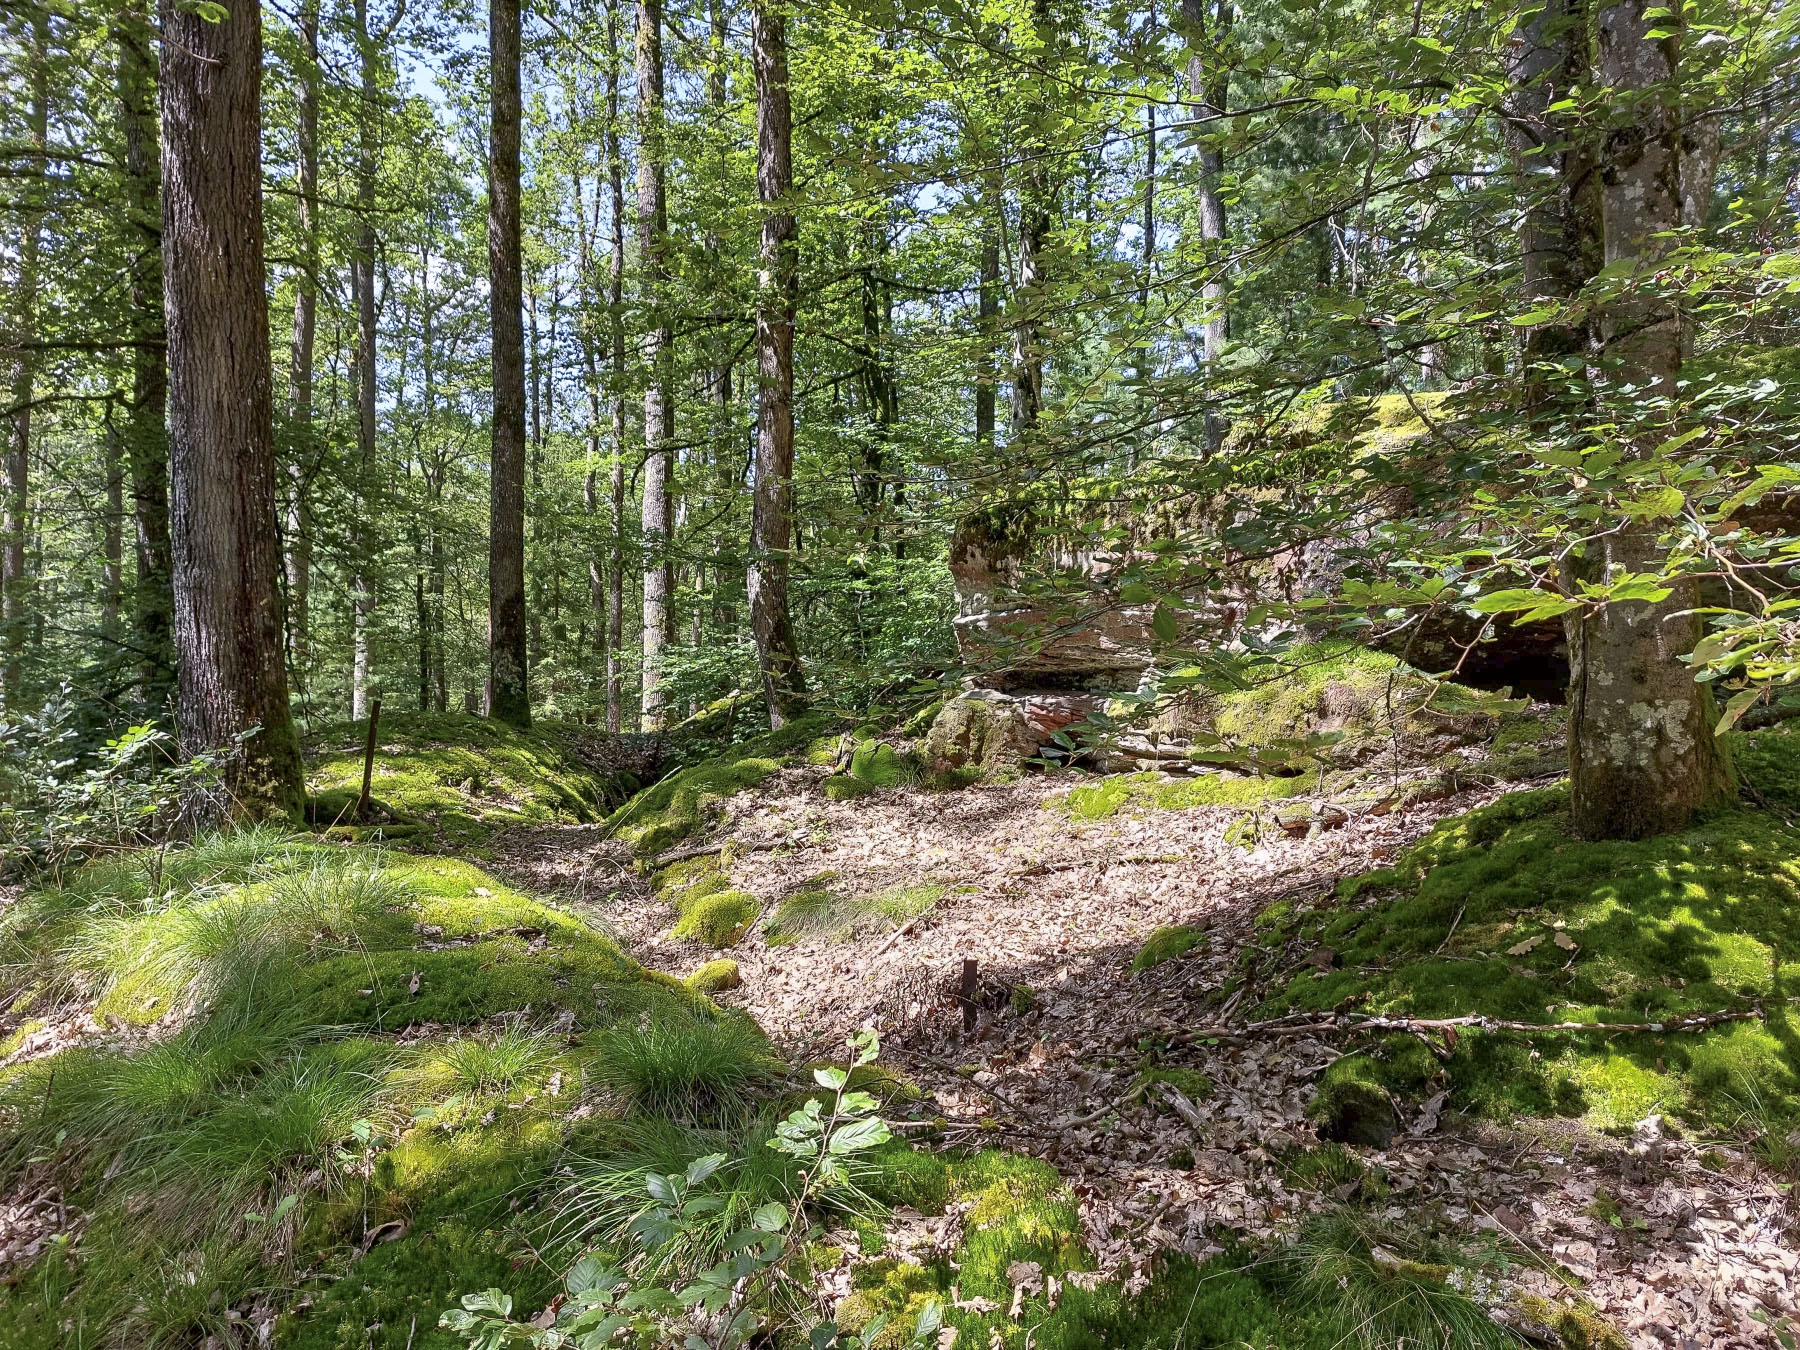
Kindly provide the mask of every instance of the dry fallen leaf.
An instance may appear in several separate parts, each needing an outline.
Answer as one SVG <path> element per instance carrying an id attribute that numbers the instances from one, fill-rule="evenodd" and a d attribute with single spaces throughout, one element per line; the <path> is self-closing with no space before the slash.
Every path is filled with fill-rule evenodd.
<path id="1" fill-rule="evenodd" d="M 1575 951 L 1579 944 L 1565 932 L 1560 931 L 1555 934 L 1554 941 L 1557 946 L 1566 951 Z"/>
<path id="2" fill-rule="evenodd" d="M 1506 954 L 1510 956 L 1522 956 L 1529 953 L 1542 943 L 1544 937 L 1540 934 L 1524 940 L 1507 949 Z"/>

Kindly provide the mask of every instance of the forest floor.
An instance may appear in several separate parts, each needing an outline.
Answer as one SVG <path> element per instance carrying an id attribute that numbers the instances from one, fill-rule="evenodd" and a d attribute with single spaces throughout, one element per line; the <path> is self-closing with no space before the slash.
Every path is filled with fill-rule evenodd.
<path id="1" fill-rule="evenodd" d="M 1308 1108 L 1323 1072 L 1348 1052 L 1332 1033 L 1178 1040 L 1196 1024 L 1232 1023 L 1299 977 L 1326 978 L 1338 954 L 1269 930 L 1265 916 L 1297 902 L 1328 905 L 1340 880 L 1389 864 L 1440 822 L 1500 797 L 1490 788 L 1411 806 L 1300 839 L 1279 833 L 1248 850 L 1224 839 L 1241 808 L 1131 811 L 1092 821 L 1072 814 L 1051 779 L 933 793 L 904 785 L 847 802 L 826 799 L 823 768 L 789 767 L 731 801 L 715 832 L 731 887 L 754 895 L 776 924 L 752 925 L 731 951 L 744 983 L 718 999 L 744 1008 L 795 1057 L 829 1056 L 853 1028 L 877 1026 L 889 1057 L 927 1091 L 950 1142 L 1001 1141 L 1053 1163 L 1080 1201 L 1085 1241 L 1102 1268 L 1124 1261 L 1145 1272 L 1158 1252 L 1217 1253 L 1223 1245 L 1291 1232 L 1308 1213 L 1354 1198 L 1380 1215 L 1498 1251 L 1514 1291 L 1597 1312 L 1639 1347 L 1774 1346 L 1765 1318 L 1800 1308 L 1800 1271 L 1791 1183 L 1735 1139 L 1689 1137 L 1657 1111 L 1609 1130 L 1555 1115 L 1499 1121 L 1457 1111 L 1443 1090 L 1409 1103 L 1385 1147 L 1323 1148 Z M 668 936 L 671 910 L 604 826 L 546 826 L 511 829 L 495 842 L 495 869 L 517 884 L 571 898 L 645 964 L 681 974 L 720 953 Z M 867 908 L 782 936 L 783 899 L 898 896 L 876 923 Z M 1152 965 L 1138 958 L 1147 938 L 1172 926 L 1205 930 L 1189 951 Z M 981 1009 L 967 1034 L 958 989 L 968 959 L 978 962 Z M 1144 1091 L 1142 1069 L 1185 1093 Z"/>

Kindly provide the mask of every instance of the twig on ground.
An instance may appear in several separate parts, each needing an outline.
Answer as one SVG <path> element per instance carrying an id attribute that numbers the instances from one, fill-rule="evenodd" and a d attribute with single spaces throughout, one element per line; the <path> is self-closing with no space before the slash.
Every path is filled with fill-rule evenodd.
<path id="1" fill-rule="evenodd" d="M 1765 1015 L 1760 1006 L 1744 1010 L 1726 1010 L 1675 1017 L 1659 1022 L 1610 1023 L 1566 1022 L 1541 1024 L 1473 1015 L 1448 1018 L 1422 1018 L 1376 1015 L 1356 1017 L 1307 1018 L 1303 1015 L 1292 1015 L 1262 1022 L 1239 1025 L 1218 1024 L 1194 1028 L 1173 1038 L 1173 1044 L 1191 1044 L 1200 1040 L 1333 1034 L 1352 1034 L 1374 1031 L 1421 1032 L 1463 1028 L 1528 1035 L 1535 1033 L 1662 1034 L 1700 1031 L 1731 1022 L 1764 1020 Z"/>

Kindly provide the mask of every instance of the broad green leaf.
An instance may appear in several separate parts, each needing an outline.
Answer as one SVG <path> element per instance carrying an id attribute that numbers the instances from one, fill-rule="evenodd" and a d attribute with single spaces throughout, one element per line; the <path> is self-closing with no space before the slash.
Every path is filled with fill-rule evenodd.
<path id="1" fill-rule="evenodd" d="M 1762 697 L 1765 691 L 1762 687 L 1754 686 L 1737 693 L 1728 701 L 1715 727 L 1715 735 L 1722 735 L 1731 729 L 1750 707 Z"/>

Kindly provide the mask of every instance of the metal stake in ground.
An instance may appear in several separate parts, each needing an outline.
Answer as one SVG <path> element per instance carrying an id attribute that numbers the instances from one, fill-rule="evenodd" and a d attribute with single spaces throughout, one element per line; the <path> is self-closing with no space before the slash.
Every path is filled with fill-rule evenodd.
<path id="1" fill-rule="evenodd" d="M 965 1035 L 973 1032 L 977 1023 L 978 961 L 974 958 L 964 958 L 962 968 L 961 987 L 958 1001 L 962 1007 L 963 1017 L 963 1026 Z"/>
<path id="2" fill-rule="evenodd" d="M 370 803 L 373 762 L 376 748 L 377 727 L 382 707 L 381 697 L 377 696 L 373 701 L 368 725 L 361 788 L 355 816 L 360 820 L 366 818 Z"/>

